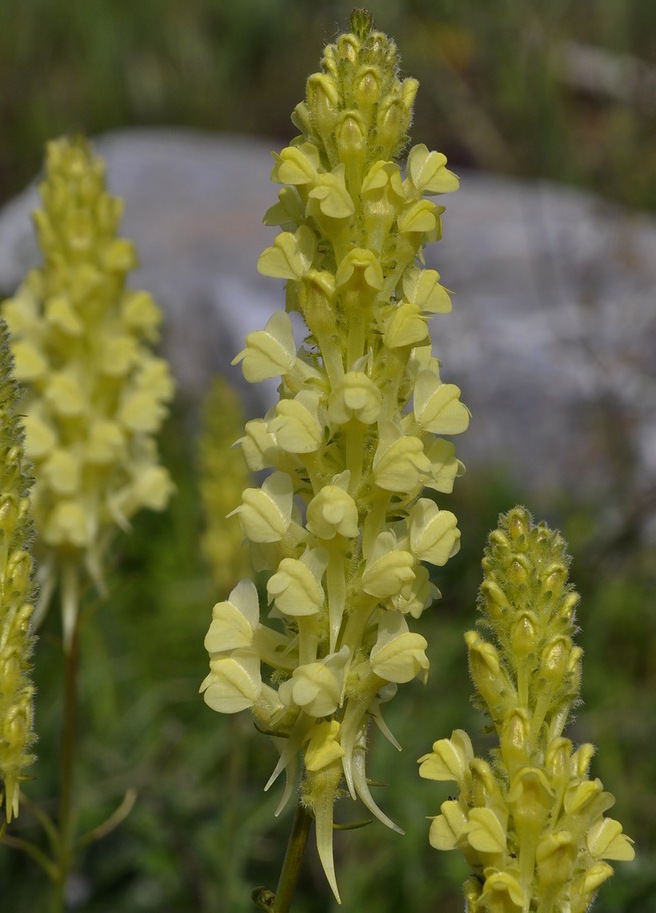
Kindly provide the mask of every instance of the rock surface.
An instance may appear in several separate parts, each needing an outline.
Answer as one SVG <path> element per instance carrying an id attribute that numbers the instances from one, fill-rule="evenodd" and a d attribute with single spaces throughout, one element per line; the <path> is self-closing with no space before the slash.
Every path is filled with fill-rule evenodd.
<path id="1" fill-rule="evenodd" d="M 561 491 L 603 497 L 611 485 L 624 484 L 629 496 L 654 489 L 656 463 L 656 220 L 628 212 L 569 188 L 462 172 L 460 192 L 445 198 L 444 239 L 427 251 L 427 264 L 439 270 L 445 285 L 455 290 L 453 315 L 436 318 L 433 328 L 437 355 L 444 361 L 444 379 L 460 384 L 473 416 L 469 432 L 458 442 L 458 452 L 469 465 L 496 465 L 508 471 L 531 492 Z M 282 283 L 259 276 L 255 267 L 260 250 L 271 243 L 276 231 L 262 226 L 262 214 L 276 200 L 277 188 L 270 183 L 271 151 L 280 145 L 241 137 L 208 135 L 178 130 L 148 129 L 104 135 L 94 144 L 106 161 L 110 190 L 126 199 L 123 234 L 136 242 L 141 264 L 131 284 L 151 290 L 167 316 L 165 347 L 183 393 L 199 398 L 212 372 L 221 371 L 240 384 L 241 372 L 228 366 L 249 331 L 262 327 L 271 312 L 283 305 Z M 38 257 L 29 215 L 38 200 L 33 186 L 0 213 L 0 290 L 9 294 Z M 249 388 L 246 394 L 250 412 L 259 415 L 274 391 Z"/>

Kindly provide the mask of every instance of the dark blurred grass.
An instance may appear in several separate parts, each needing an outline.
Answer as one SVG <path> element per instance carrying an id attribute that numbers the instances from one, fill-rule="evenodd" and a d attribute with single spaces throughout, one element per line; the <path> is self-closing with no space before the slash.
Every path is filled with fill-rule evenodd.
<path id="1" fill-rule="evenodd" d="M 421 79 L 415 135 L 447 153 L 453 162 L 515 174 L 546 177 L 587 186 L 638 208 L 656 207 L 656 4 L 642 0 L 552 0 L 548 3 L 527 3 L 523 0 L 372 0 L 369 5 L 379 27 L 396 37 L 404 71 Z M 39 170 L 44 142 L 57 135 L 81 128 L 92 134 L 138 124 L 175 124 L 213 130 L 289 137 L 289 114 L 299 100 L 308 74 L 317 68 L 323 44 L 345 26 L 352 4 L 338 0 L 138 0 L 1 0 L 0 19 L 0 201 L 8 198 Z M 607 52 L 606 75 L 629 54 L 642 64 L 647 77 L 633 89 L 627 84 L 625 100 L 613 100 L 601 84 L 582 90 L 563 77 L 563 61 L 572 41 Z"/>
<path id="2" fill-rule="evenodd" d="M 194 475 L 194 432 L 182 406 L 164 435 L 164 455 L 175 476 L 179 491 L 165 516 L 141 515 L 117 552 L 108 605 L 93 605 L 83 635 L 80 760 L 80 830 L 94 826 L 118 805 L 127 787 L 138 786 L 138 804 L 121 828 L 82 855 L 77 890 L 84 913 L 170 913 L 250 910 L 249 888 L 276 881 L 290 816 L 272 817 L 281 788 L 262 793 L 276 754 L 246 719 L 211 714 L 196 692 L 208 665 L 202 642 L 217 595 L 199 553 L 200 512 Z M 135 124 L 163 123 L 289 137 L 289 113 L 300 97 L 307 74 L 317 67 L 322 44 L 345 24 L 351 4 L 270 0 L 164 2 L 116 0 L 0 0 L 0 200 L 6 200 L 39 170 L 45 140 L 80 127 L 92 134 Z M 642 0 L 532 4 L 520 0 L 436 2 L 380 0 L 369 4 L 381 28 L 396 36 L 405 71 L 422 80 L 414 134 L 458 162 L 520 175 L 548 177 L 586 186 L 633 206 L 656 208 L 656 134 L 653 107 L 609 100 L 602 93 L 574 91 L 558 74 L 558 54 L 567 40 L 588 43 L 653 64 L 656 59 L 656 5 Z M 408 831 L 404 839 L 378 825 L 336 835 L 338 875 L 347 910 L 459 912 L 463 866 L 455 854 L 439 854 L 428 847 L 426 814 L 438 812 L 445 793 L 416 776 L 416 758 L 455 727 L 468 728 L 479 747 L 482 722 L 470 708 L 463 631 L 473 623 L 483 544 L 499 512 L 526 498 L 508 478 L 470 474 L 460 481 L 448 506 L 458 514 L 464 549 L 437 580 L 445 596 L 417 625 L 428 638 L 432 668 L 429 687 L 404 687 L 385 715 L 405 749 L 401 755 L 379 738 L 373 744 L 371 773 L 390 784 L 378 801 Z M 656 556 L 630 525 L 621 541 L 606 541 L 602 505 L 573 503 L 526 505 L 563 529 L 575 559 L 571 573 L 583 597 L 580 613 L 584 699 L 571 736 L 599 747 L 593 768 L 619 800 L 616 814 L 637 842 L 638 863 L 621 867 L 596 904 L 599 913 L 656 910 L 656 762 L 653 751 L 656 710 Z M 52 611 L 37 648 L 39 760 L 28 792 L 54 807 L 60 672 L 56 611 Z M 47 908 L 47 885 L 30 862 L 4 847 L 0 853 L 3 909 L 26 913 Z M 312 850 L 297 902 L 299 913 L 324 913 L 335 908 Z M 28 813 L 19 820 L 16 832 L 32 832 Z M 360 815 L 345 801 L 337 814 Z"/>

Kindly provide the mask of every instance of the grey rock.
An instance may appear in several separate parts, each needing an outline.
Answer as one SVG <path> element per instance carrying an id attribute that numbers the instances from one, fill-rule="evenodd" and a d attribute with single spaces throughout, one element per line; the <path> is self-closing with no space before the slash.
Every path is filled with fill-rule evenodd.
<path id="1" fill-rule="evenodd" d="M 653 489 L 656 472 L 656 220 L 627 211 L 568 187 L 462 172 L 460 192 L 445 198 L 444 239 L 427 251 L 427 264 L 439 270 L 445 285 L 455 290 L 453 315 L 436 317 L 433 325 L 436 353 L 444 361 L 443 378 L 458 383 L 473 414 L 471 428 L 458 443 L 458 452 L 470 466 L 499 466 L 530 491 L 603 497 L 621 487 L 628 498 Z M 262 214 L 276 200 L 277 188 L 270 183 L 271 153 L 280 143 L 163 129 L 142 129 L 101 136 L 94 145 L 106 161 L 110 190 L 126 199 L 123 234 L 136 242 L 141 261 L 131 285 L 151 290 L 164 310 L 167 321 L 165 347 L 184 395 L 198 400 L 211 374 L 219 370 L 241 384 L 241 372 L 228 366 L 247 333 L 263 326 L 271 312 L 283 305 L 283 283 L 260 277 L 255 267 L 260 250 L 272 243 L 276 231 L 262 226 Z M 29 215 L 38 200 L 32 186 L 0 213 L 0 289 L 10 293 L 37 257 Z M 248 387 L 248 411 L 258 415 L 273 399 L 274 384 L 262 390 Z"/>

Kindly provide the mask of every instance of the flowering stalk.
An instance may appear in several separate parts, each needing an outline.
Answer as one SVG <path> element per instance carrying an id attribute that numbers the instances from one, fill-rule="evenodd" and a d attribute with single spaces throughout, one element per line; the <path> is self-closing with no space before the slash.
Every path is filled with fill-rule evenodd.
<path id="1" fill-rule="evenodd" d="M 126 289 L 127 274 L 137 263 L 133 244 L 117 235 L 123 202 L 105 190 L 104 165 L 82 137 L 53 141 L 47 146 L 46 177 L 39 188 L 44 207 L 33 214 L 44 264 L 30 272 L 14 297 L 4 302 L 1 309 L 11 332 L 17 379 L 27 389 L 21 406 L 25 414 L 26 452 L 34 465 L 35 482 L 31 505 L 37 530 L 42 590 L 37 622 L 42 620 L 57 579 L 61 574 L 64 645 L 70 647 L 78 611 L 80 571 L 83 567 L 97 587 L 103 588 L 103 561 L 117 529 L 128 530 L 130 518 L 143 507 L 159 510 L 166 506 L 172 487 L 167 471 L 159 466 L 154 436 L 160 427 L 174 388 L 166 361 L 153 355 L 150 346 L 156 341 L 161 315 L 150 294 Z"/>
<path id="2" fill-rule="evenodd" d="M 56 585 L 60 585 L 65 670 L 59 817 L 57 831 L 42 811 L 39 815 L 53 843 L 54 864 L 43 865 L 56 883 L 55 909 L 64 910 L 66 881 L 73 859 L 72 807 L 80 597 L 83 584 L 88 578 L 104 593 L 104 562 L 117 530 L 129 530 L 131 517 L 141 508 L 163 509 L 173 488 L 167 472 L 159 466 L 155 439 L 174 389 L 167 363 L 151 353 L 161 315 L 149 293 L 127 290 L 127 274 L 137 263 L 133 244 L 117 235 L 123 202 L 106 192 L 103 164 L 82 137 L 53 141 L 47 147 L 46 176 L 39 188 L 44 207 L 33 214 L 44 264 L 30 272 L 14 297 L 2 304 L 2 313 L 9 326 L 17 379 L 26 387 L 21 407 L 25 417 L 25 452 L 33 463 L 35 478 L 31 506 L 37 532 L 35 551 L 39 559 L 40 600 L 35 615 L 35 625 L 42 620 Z M 103 824 L 94 833 L 107 832 Z"/>
<path id="3" fill-rule="evenodd" d="M 315 820 L 318 853 L 333 893 L 339 899 L 333 860 L 333 805 L 343 786 L 385 824 L 401 831 L 374 802 L 365 771 L 370 720 L 400 749 L 382 718 L 381 707 L 403 683 L 427 677 L 426 639 L 409 628 L 438 594 L 422 561 L 441 566 L 458 550 L 460 536 L 455 516 L 421 491 L 450 492 L 461 467 L 452 444 L 437 435 L 464 432 L 470 417 L 456 386 L 443 382 L 432 349 L 427 320 L 452 308 L 436 271 L 423 268 L 422 247 L 441 236 L 441 208 L 426 197 L 455 190 L 459 180 L 445 167 L 446 157 L 419 144 L 410 150 L 404 172 L 397 161 L 406 145 L 418 82 L 399 78 L 395 43 L 374 29 L 368 13 L 355 12 L 350 31 L 325 48 L 321 71 L 308 78 L 306 100 L 297 106 L 292 119 L 301 132 L 276 158 L 271 179 L 282 185 L 278 203 L 266 213 L 265 222 L 283 229 L 257 263 L 262 274 L 286 280 L 286 310 L 274 313 L 264 329 L 248 335 L 245 348 L 236 358 L 250 383 L 280 376 L 279 401 L 263 418 L 247 422 L 241 445 L 251 471 L 270 470 L 261 487 L 247 487 L 236 511 L 257 571 L 266 572 L 270 625 L 261 621 L 258 594 L 253 582 L 243 579 L 224 602 L 216 604 L 205 644 L 210 656 L 210 672 L 200 687 L 210 708 L 228 714 L 251 708 L 258 727 L 272 737 L 280 756 L 266 789 L 284 772 L 287 780 L 278 813 L 293 794 L 301 759 L 301 804 Z M 306 336 L 297 351 L 291 314 L 303 319 Z M 284 908 L 269 897 L 267 904 L 280 913 Z"/>
<path id="4" fill-rule="evenodd" d="M 420 758 L 420 775 L 433 780 L 457 782 L 459 795 L 444 802 L 430 826 L 430 844 L 439 850 L 461 849 L 473 873 L 464 886 L 467 910 L 501 913 L 583 913 L 588 910 L 600 885 L 614 873 L 607 860 L 631 860 L 635 852 L 620 823 L 603 815 L 615 802 L 600 780 L 588 778 L 594 747 L 587 743 L 574 750 L 571 741 L 562 734 L 570 712 L 579 699 L 582 649 L 572 642 L 578 596 L 567 582 L 568 558 L 562 538 L 543 525 L 534 526 L 525 508 L 515 508 L 499 520 L 498 528 L 491 534 L 483 562 L 485 576 L 480 593 L 481 627 L 493 635 L 494 644 L 475 631 L 466 633 L 471 675 L 480 703 L 490 716 L 500 743 L 490 762 L 475 757 L 469 736 L 462 729 L 434 743 L 432 752 Z"/>
<path id="5" fill-rule="evenodd" d="M 34 690 L 29 674 L 33 639 L 30 626 L 33 609 L 32 561 L 29 550 L 33 536 L 32 524 L 28 514 L 30 481 L 25 470 L 24 437 L 18 416 L 19 393 L 13 377 L 13 364 L 9 348 L 6 325 L 0 320 L 0 778 L 1 784 L 0 805 L 4 802 L 4 816 L 7 824 L 19 813 L 20 782 L 24 777 L 24 771 L 34 760 L 31 749 L 35 739 L 32 727 Z"/>
<path id="6" fill-rule="evenodd" d="M 198 445 L 199 469 L 199 486 L 205 521 L 205 530 L 201 540 L 201 548 L 211 570 L 214 583 L 221 594 L 227 594 L 234 584 L 251 569 L 247 551 L 243 547 L 239 526 L 225 517 L 239 502 L 241 491 L 253 482 L 241 449 L 232 446 L 243 427 L 242 408 L 237 392 L 221 377 L 215 377 L 203 405 L 202 427 Z"/>

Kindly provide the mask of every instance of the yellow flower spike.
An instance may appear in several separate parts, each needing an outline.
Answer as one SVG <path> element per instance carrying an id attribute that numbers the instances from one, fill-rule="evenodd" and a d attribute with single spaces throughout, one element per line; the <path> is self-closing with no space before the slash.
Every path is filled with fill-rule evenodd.
<path id="1" fill-rule="evenodd" d="M 4 817 L 8 823 L 19 814 L 20 783 L 34 758 L 31 750 L 35 741 L 32 724 L 34 689 L 30 674 L 30 657 L 34 640 L 31 628 L 33 609 L 32 559 L 28 550 L 33 536 L 32 523 L 27 511 L 30 483 L 26 470 L 23 446 L 24 433 L 19 421 L 19 392 L 15 384 L 7 330 L 4 321 L 0 321 L 0 583 L 0 734 L 0 806 L 4 803 Z"/>
<path id="2" fill-rule="evenodd" d="M 48 143 L 45 178 L 39 187 L 43 207 L 33 215 L 44 263 L 28 275 L 14 297 L 1 305 L 12 335 L 11 346 L 17 361 L 17 377 L 26 387 L 21 407 L 26 416 L 26 451 L 34 462 L 33 514 L 38 536 L 35 548 L 44 556 L 43 567 L 74 563 L 85 568 L 97 586 L 102 587 L 104 554 L 117 526 L 126 530 L 133 515 L 142 508 L 163 509 L 173 488 L 167 472 L 159 466 L 154 437 L 161 427 L 174 391 L 168 365 L 151 352 L 161 315 L 148 293 L 127 290 L 128 272 L 137 263 L 133 244 L 116 236 L 123 203 L 107 194 L 103 164 L 81 136 Z M 48 605 L 43 597 L 35 621 L 40 621 Z M 67 632 L 75 622 L 76 610 L 67 623 Z M 54 588 L 49 585 L 42 588 L 44 595 Z"/>
<path id="3" fill-rule="evenodd" d="M 562 538 L 542 524 L 535 526 L 526 509 L 516 508 L 499 518 L 498 528 L 490 534 L 483 562 L 485 577 L 479 596 L 482 630 L 494 635 L 495 643 L 488 642 L 475 630 L 465 634 L 470 660 L 470 672 L 481 705 L 490 715 L 500 746 L 492 751 L 493 764 L 474 757 L 467 760 L 468 776 L 463 776 L 464 756 L 453 739 L 436 741 L 432 752 L 419 758 L 421 775 L 433 779 L 454 779 L 459 784 L 459 796 L 442 805 L 442 814 L 432 821 L 429 840 L 436 849 L 461 849 L 481 890 L 472 892 L 472 910 L 554 913 L 586 913 L 598 888 L 614 871 L 603 859 L 629 861 L 635 857 L 631 839 L 624 834 L 620 823 L 603 815 L 614 803 L 614 797 L 603 789 L 602 781 L 588 779 L 594 748 L 586 743 L 573 752 L 572 742 L 560 735 L 573 705 L 577 704 L 582 650 L 572 643 L 577 597 L 565 578 L 569 561 Z"/>
<path id="4" fill-rule="evenodd" d="M 245 347 L 236 357 L 248 382 L 280 377 L 279 399 L 265 417 L 248 422 L 239 442 L 249 469 L 269 473 L 259 487 L 247 486 L 235 511 L 256 571 L 264 573 L 272 627 L 264 616 L 251 635 L 245 622 L 224 608 L 210 630 L 210 674 L 204 688 L 218 710 L 249 704 L 257 720 L 262 713 L 280 757 L 268 786 L 285 770 L 287 780 L 281 808 L 289 797 L 298 759 L 303 762 L 302 798 L 317 820 L 317 843 L 330 884 L 336 892 L 332 845 L 333 804 L 343 778 L 353 799 L 358 798 L 384 825 L 399 830 L 372 799 L 367 776 L 367 734 L 372 718 L 395 745 L 379 710 L 399 684 L 427 676 L 426 640 L 407 626 L 440 594 L 422 561 L 441 567 L 458 549 L 460 535 L 453 514 L 426 500 L 415 506 L 424 486 L 448 494 L 463 468 L 451 443 L 435 436 L 463 431 L 470 416 L 450 385 L 441 382 L 428 328 L 430 316 L 450 311 L 452 302 L 436 271 L 423 269 L 423 246 L 440 236 L 442 210 L 423 195 L 456 189 L 444 156 L 418 145 L 408 166 L 401 163 L 418 83 L 399 79 L 396 45 L 373 27 L 369 15 L 355 11 L 350 31 L 325 49 L 320 72 L 308 78 L 305 101 L 295 107 L 293 121 L 301 133 L 275 157 L 271 179 L 281 184 L 277 201 L 265 214 L 265 224 L 281 226 L 280 234 L 258 259 L 259 272 L 286 281 L 285 310 L 273 314 L 264 329 L 248 334 Z M 304 320 L 308 332 L 296 347 L 290 312 Z M 242 652 L 258 650 L 261 669 L 250 668 Z M 268 687 L 280 701 L 276 710 L 260 709 L 268 693 Z M 228 634 L 229 648 L 218 653 L 218 643 Z"/>
<path id="5" fill-rule="evenodd" d="M 238 502 L 240 493 L 251 479 L 242 447 L 232 446 L 234 439 L 239 435 L 243 421 L 241 405 L 237 394 L 222 377 L 216 376 L 203 403 L 201 429 L 197 446 L 199 477 L 199 488 L 205 523 L 205 527 L 201 540 L 201 548 L 206 559 L 219 594 L 227 593 L 247 571 L 249 564 L 239 524 L 235 519 L 226 519 L 226 515 Z"/>

